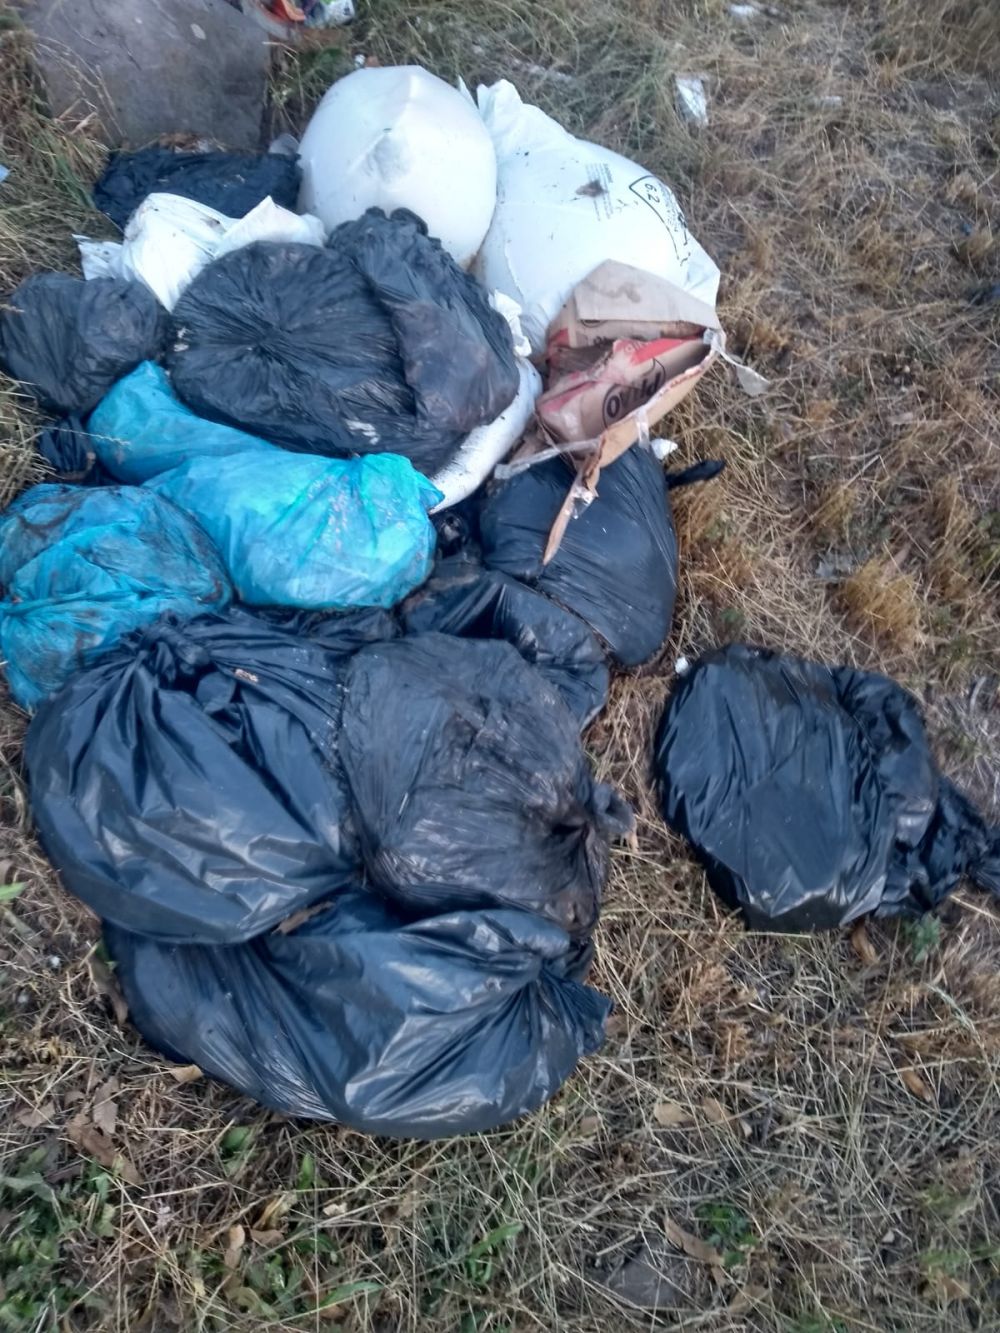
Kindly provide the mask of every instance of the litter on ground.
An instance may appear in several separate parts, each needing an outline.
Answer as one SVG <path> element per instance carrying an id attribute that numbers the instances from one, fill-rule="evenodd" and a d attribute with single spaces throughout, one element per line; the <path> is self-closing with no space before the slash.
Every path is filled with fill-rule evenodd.
<path id="1" fill-rule="evenodd" d="M 614 843 L 633 836 L 633 811 L 612 785 L 597 779 L 580 735 L 606 708 L 613 671 L 643 667 L 667 676 L 680 561 L 670 491 L 712 481 L 724 464 L 709 458 L 668 473 L 665 420 L 721 362 L 754 394 L 766 384 L 729 353 L 715 303 L 721 272 L 691 234 L 673 188 L 632 160 L 574 136 L 503 81 L 470 95 L 418 67 L 371 67 L 334 82 L 301 135 L 268 154 L 147 148 L 113 153 L 93 192 L 123 240 L 79 240 L 85 280 L 54 272 L 29 276 L 0 312 L 0 363 L 50 415 L 37 448 L 62 482 L 31 487 L 0 516 L 0 644 L 12 697 L 31 713 L 25 756 L 37 832 L 66 889 L 98 914 L 134 1026 L 166 1058 L 198 1068 L 284 1115 L 330 1120 L 374 1134 L 431 1138 L 491 1130 L 540 1107 L 601 1044 L 611 1001 L 587 985 Z M 678 668 L 655 749 L 664 818 L 696 848 L 715 890 L 754 927 L 807 931 L 937 906 L 963 877 L 1000 895 L 1000 835 L 936 769 L 915 700 L 888 679 L 731 645 Z M 267 5 L 281 23 L 329 27 L 352 19 L 349 2 Z M 676 77 L 681 115 L 707 124 L 704 80 Z"/>

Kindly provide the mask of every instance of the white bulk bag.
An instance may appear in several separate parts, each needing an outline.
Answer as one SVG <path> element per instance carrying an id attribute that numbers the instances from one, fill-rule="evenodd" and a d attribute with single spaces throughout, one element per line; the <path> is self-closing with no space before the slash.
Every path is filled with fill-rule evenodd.
<path id="1" fill-rule="evenodd" d="M 418 215 L 458 263 L 467 267 L 476 253 L 489 226 L 496 200 L 496 160 L 492 142 L 470 98 L 419 66 L 360 68 L 330 87 L 307 126 L 299 150 L 303 179 L 299 209 L 318 215 L 329 229 L 359 217 L 371 206 L 390 212 L 403 207 Z"/>
<path id="2" fill-rule="evenodd" d="M 576 139 L 538 108 L 524 104 L 513 85 L 504 81 L 478 90 L 478 105 L 496 150 L 498 165 L 498 198 L 493 220 L 477 259 L 476 271 L 486 286 L 503 292 L 521 304 L 523 327 L 536 354 L 544 350 L 547 329 L 575 287 L 604 261 L 616 260 L 657 275 L 714 306 L 720 271 L 689 232 L 679 203 L 667 185 L 635 163 L 599 145 Z"/>

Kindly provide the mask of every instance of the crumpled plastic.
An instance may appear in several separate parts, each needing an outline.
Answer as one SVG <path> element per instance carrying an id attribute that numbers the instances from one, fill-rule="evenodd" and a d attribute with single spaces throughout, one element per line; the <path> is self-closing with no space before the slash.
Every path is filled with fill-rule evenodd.
<path id="1" fill-rule="evenodd" d="M 431 578 L 406 602 L 401 613 L 409 633 L 439 632 L 473 638 L 500 639 L 510 643 L 553 684 L 582 728 L 595 718 L 607 701 L 609 674 L 604 653 L 594 634 L 581 620 L 539 592 L 502 573 L 484 568 L 476 557 L 467 551 L 438 561 Z"/>
<path id="2" fill-rule="evenodd" d="M 168 500 L 136 488 L 43 484 L 28 489 L 0 517 L 0 644 L 11 693 L 18 703 L 29 709 L 60 688 L 67 679 L 119 645 L 124 638 L 168 612 L 185 619 L 226 607 L 232 589 L 217 551 L 198 525 Z"/>
<path id="3" fill-rule="evenodd" d="M 106 926 L 105 939 L 133 1021 L 148 1041 L 170 1058 L 197 1066 L 280 1113 L 341 1123 L 367 1133 L 428 1139 L 487 1131 L 534 1110 L 557 1091 L 580 1059 L 600 1047 L 610 1002 L 577 980 L 577 953 L 564 931 L 534 915 L 510 910 L 453 913 L 410 923 L 372 895 L 348 890 L 322 912 L 287 934 L 273 933 L 238 947 L 165 946 Z"/>
<path id="4" fill-rule="evenodd" d="M 167 192 L 197 201 L 230 217 L 241 218 L 269 196 L 278 205 L 291 210 L 296 210 L 299 182 L 299 169 L 295 158 L 277 154 L 214 152 L 199 153 L 177 152 L 162 147 L 152 146 L 133 152 L 113 152 L 93 191 L 95 205 L 123 230 L 131 214 L 153 192 Z"/>
<path id="5" fill-rule="evenodd" d="M 330 644 L 315 644 L 233 609 L 182 625 L 163 619 L 94 666 L 73 676 L 59 693 L 40 707 L 28 729 L 25 753 L 34 816 L 43 846 L 66 887 L 106 921 L 164 943 L 238 943 L 260 934 L 354 880 L 361 866 L 336 757 L 341 661 Z"/>
<path id="6" fill-rule="evenodd" d="M 147 360 L 113 386 L 90 415 L 87 423 L 92 447 L 103 468 L 119 481 L 140 484 L 195 458 L 219 458 L 252 451 L 273 453 L 286 457 L 276 446 L 245 432 L 200 417 L 177 398 L 162 367 Z"/>
<path id="7" fill-rule="evenodd" d="M 534 465 L 492 488 L 481 501 L 479 516 L 484 564 L 534 586 L 580 617 L 605 643 L 614 661 L 627 668 L 643 664 L 661 648 L 671 629 L 679 562 L 665 470 L 650 450 L 636 445 L 600 473 L 597 498 L 571 519 L 554 557 L 545 565 L 544 555 L 551 527 L 566 497 L 572 474 L 560 457 Z"/>
<path id="8" fill-rule="evenodd" d="M 167 332 L 167 314 L 143 284 L 120 279 L 97 279 L 88 282 L 64 273 L 34 274 L 21 283 L 0 312 L 0 364 L 10 376 L 25 383 L 42 406 L 60 415 L 89 412 L 117 379 L 131 371 L 140 362 L 160 355 Z"/>
<path id="9" fill-rule="evenodd" d="M 191 199 L 167 193 L 152 193 L 141 203 L 126 223 L 122 244 L 76 237 L 85 277 L 108 276 L 130 278 L 144 282 L 166 309 L 171 311 L 196 274 L 216 258 L 260 240 L 293 242 L 323 246 L 326 231 L 319 219 L 290 212 L 266 198 L 242 218 L 232 218 Z"/>
<path id="10" fill-rule="evenodd" d="M 818 930 L 847 924 L 864 915 L 916 914 L 938 906 L 963 877 L 1000 896 L 1000 828 L 989 828 L 971 804 L 936 767 L 915 698 L 888 678 L 847 667 L 832 667 L 743 645 L 735 645 L 707 654 L 683 675 L 668 703 L 657 738 L 655 769 L 666 823 L 692 843 L 714 890 L 754 928 L 784 931 Z"/>
<path id="11" fill-rule="evenodd" d="M 355 810 L 365 867 L 371 884 L 406 910 L 423 914 L 504 906 L 532 909 L 576 936 L 587 936 L 596 923 L 608 868 L 610 840 L 631 830 L 631 812 L 611 787 L 595 782 L 580 743 L 578 723 L 553 686 L 508 643 L 496 640 L 468 640 L 433 632 L 370 646 L 357 653 L 347 665 L 339 757 Z"/>
<path id="12" fill-rule="evenodd" d="M 197 520 L 219 549 L 241 601 L 250 606 L 280 605 L 343 610 L 359 606 L 392 607 L 425 580 L 432 566 L 437 535 L 427 513 L 441 495 L 404 457 L 384 455 L 339 460 L 272 449 L 227 456 L 222 473 L 216 457 L 195 458 L 146 484 Z"/>

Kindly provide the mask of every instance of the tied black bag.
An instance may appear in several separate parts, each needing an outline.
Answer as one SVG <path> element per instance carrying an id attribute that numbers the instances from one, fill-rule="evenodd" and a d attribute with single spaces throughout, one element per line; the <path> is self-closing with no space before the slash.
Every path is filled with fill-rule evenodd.
<path id="1" fill-rule="evenodd" d="M 132 371 L 142 361 L 156 358 L 162 350 L 168 330 L 168 316 L 145 284 L 123 279 L 101 278 L 88 281 L 63 273 L 46 273 L 29 276 L 12 294 L 0 316 L 0 364 L 10 376 L 25 383 L 43 407 L 59 415 L 88 414 L 116 380 Z"/>
<path id="2" fill-rule="evenodd" d="M 1000 829 L 989 829 L 967 799 L 937 771 L 915 698 L 890 679 L 845 667 L 836 668 L 737 644 L 706 655 L 683 676 L 668 703 L 658 734 L 655 767 L 665 821 L 693 844 L 716 892 L 730 906 L 741 910 L 751 928 L 789 931 L 815 930 L 845 925 L 869 912 L 884 916 L 925 911 L 938 905 L 965 874 L 985 889 L 1000 894 Z"/>
<path id="3" fill-rule="evenodd" d="M 561 459 L 555 458 L 525 470 L 492 490 L 482 502 L 479 518 L 485 564 L 535 587 L 581 618 L 606 643 L 613 660 L 625 667 L 639 666 L 659 651 L 670 631 L 677 585 L 678 554 L 665 470 L 650 450 L 636 445 L 600 473 L 597 498 L 570 520 L 558 549 L 548 565 L 542 562 L 551 527 L 566 497 L 572 474 Z"/>
<path id="4" fill-rule="evenodd" d="M 238 611 L 177 625 L 163 620 L 80 674 L 40 707 L 29 728 L 25 747 L 32 806 L 42 843 L 66 887 L 107 921 L 164 942 L 233 944 L 253 937 L 354 879 L 359 865 L 344 791 L 336 773 L 339 660 L 328 644 L 311 643 Z"/>
<path id="5" fill-rule="evenodd" d="M 123 229 L 133 211 L 152 193 L 170 193 L 194 200 L 232 218 L 241 218 L 269 196 L 280 206 L 296 211 L 300 175 L 296 158 L 277 154 L 212 152 L 200 153 L 180 153 L 154 145 L 134 152 L 114 152 L 93 191 L 95 205 Z"/>
<path id="6" fill-rule="evenodd" d="M 375 887 L 407 911 L 421 914 L 510 906 L 535 911 L 576 936 L 586 936 L 596 924 L 612 838 L 631 829 L 631 812 L 611 788 L 594 780 L 580 743 L 578 723 L 555 689 L 505 641 L 461 639 L 430 633 L 366 647 L 353 656 L 346 672 L 339 756 L 358 824 L 366 870 Z"/>
<path id="7" fill-rule="evenodd" d="M 535 590 L 498 571 L 486 569 L 468 552 L 439 560 L 430 579 L 403 605 L 402 617 L 409 633 L 439 632 L 473 638 L 493 638 L 508 641 L 555 686 L 582 729 L 599 713 L 608 699 L 609 673 L 601 646 L 593 633 L 581 620 Z"/>
<path id="8" fill-rule="evenodd" d="M 485 291 L 449 257 L 416 216 L 400 210 L 389 217 L 376 208 L 335 230 L 326 248 L 261 241 L 218 259 L 197 276 L 175 307 L 172 381 L 179 396 L 201 415 L 236 426 L 293 450 L 330 455 L 386 452 L 405 455 L 424 474 L 431 477 L 451 458 L 466 433 L 496 418 L 513 400 L 520 385 L 510 330 L 504 318 L 490 307 Z"/>
<path id="9" fill-rule="evenodd" d="M 428 1139 L 485 1131 L 529 1113 L 555 1093 L 582 1057 L 600 1047 L 610 1003 L 576 978 L 576 952 L 564 931 L 534 915 L 517 911 L 463 912 L 408 924 L 400 914 L 370 894 L 350 890 L 289 934 L 274 933 L 236 947 L 166 946 L 108 926 L 104 936 L 134 1022 L 147 1041 L 172 1059 L 190 1062 L 279 1113 L 338 1122 L 369 1133 Z"/>

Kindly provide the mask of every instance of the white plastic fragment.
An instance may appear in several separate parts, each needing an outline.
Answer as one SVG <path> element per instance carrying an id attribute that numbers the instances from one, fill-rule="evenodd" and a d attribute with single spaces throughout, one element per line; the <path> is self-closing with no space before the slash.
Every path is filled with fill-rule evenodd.
<path id="1" fill-rule="evenodd" d="M 241 219 L 233 219 L 195 201 L 173 194 L 153 193 L 142 202 L 126 223 L 123 243 L 97 242 L 76 236 L 84 277 L 127 277 L 143 281 L 167 309 L 172 309 L 193 278 L 215 258 L 258 240 L 281 241 L 323 245 L 326 231 L 316 217 L 297 215 L 266 198 Z"/>
<path id="2" fill-rule="evenodd" d="M 701 77 L 675 75 L 676 101 L 679 112 L 688 123 L 703 127 L 708 125 L 708 101 L 704 81 Z"/>
<path id="3" fill-rule="evenodd" d="M 729 5 L 728 10 L 730 16 L 738 19 L 747 20 L 751 19 L 759 15 L 761 11 L 756 4 L 748 3 L 734 3 Z"/>
<path id="4" fill-rule="evenodd" d="M 121 257 L 122 244 L 114 241 L 96 241 L 75 233 L 73 237 L 78 247 L 83 275 L 86 280 L 111 277 L 122 277 Z"/>
<path id="5" fill-rule="evenodd" d="M 346 26 L 353 22 L 356 17 L 356 11 L 354 0 L 319 0 L 319 4 L 309 17 L 309 25 L 315 27 L 335 27 Z"/>
<path id="6" fill-rule="evenodd" d="M 409 209 L 423 219 L 431 233 L 462 266 L 472 262 L 489 226 L 496 200 L 496 158 L 490 137 L 471 101 L 458 90 L 418 66 L 361 68 L 335 83 L 326 93 L 302 135 L 300 154 L 303 180 L 299 207 L 320 216 L 329 229 L 360 217 L 368 208 Z"/>
<path id="7" fill-rule="evenodd" d="M 652 438 L 649 443 L 655 457 L 662 462 L 670 455 L 678 450 L 679 446 L 678 442 L 669 439 L 661 438 Z"/>
<path id="8" fill-rule="evenodd" d="M 740 388 L 750 397 L 761 396 L 769 387 L 769 381 L 758 372 L 749 367 L 738 357 L 726 349 L 724 336 L 720 330 L 705 330 L 704 340 L 720 357 L 724 361 L 733 368 Z"/>

